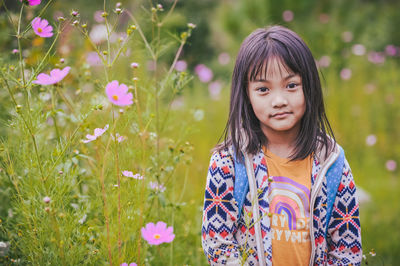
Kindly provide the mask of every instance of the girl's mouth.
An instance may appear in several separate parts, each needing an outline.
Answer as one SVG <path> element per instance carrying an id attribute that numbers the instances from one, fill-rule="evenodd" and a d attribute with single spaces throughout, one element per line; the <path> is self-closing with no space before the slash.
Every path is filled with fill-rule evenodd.
<path id="1" fill-rule="evenodd" d="M 271 116 L 272 117 L 277 119 L 281 119 L 286 117 L 291 113 L 289 112 L 278 112 L 280 113 L 276 113 Z"/>

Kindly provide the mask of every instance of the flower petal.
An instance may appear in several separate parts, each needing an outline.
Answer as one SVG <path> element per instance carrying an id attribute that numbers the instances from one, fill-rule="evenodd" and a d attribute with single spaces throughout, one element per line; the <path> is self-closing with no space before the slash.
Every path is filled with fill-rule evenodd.
<path id="1" fill-rule="evenodd" d="M 134 177 L 133 173 L 130 171 L 125 170 L 125 171 L 122 172 L 123 175 L 127 177 Z"/>
<path id="2" fill-rule="evenodd" d="M 49 24 L 47 20 L 46 19 L 42 19 L 39 25 L 41 28 L 44 28 Z"/>
<path id="3" fill-rule="evenodd" d="M 37 77 L 37 79 L 32 83 L 43 85 L 49 85 L 54 84 L 54 83 L 50 76 L 44 73 L 40 73 Z"/>
<path id="4" fill-rule="evenodd" d="M 159 221 L 158 223 L 157 221 L 156 227 L 157 231 L 159 231 L 164 232 L 167 227 L 167 224 L 161 221 Z"/>

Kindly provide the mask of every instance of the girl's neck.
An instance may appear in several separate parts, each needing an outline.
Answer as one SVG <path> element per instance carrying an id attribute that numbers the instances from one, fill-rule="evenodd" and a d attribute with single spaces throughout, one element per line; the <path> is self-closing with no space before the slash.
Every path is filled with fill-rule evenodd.
<path id="1" fill-rule="evenodd" d="M 292 153 L 295 147 L 296 135 L 290 134 L 281 133 L 279 134 L 270 134 L 266 135 L 267 139 L 268 139 L 267 148 L 269 151 L 278 156 L 284 158 L 289 158 L 289 157 Z"/>

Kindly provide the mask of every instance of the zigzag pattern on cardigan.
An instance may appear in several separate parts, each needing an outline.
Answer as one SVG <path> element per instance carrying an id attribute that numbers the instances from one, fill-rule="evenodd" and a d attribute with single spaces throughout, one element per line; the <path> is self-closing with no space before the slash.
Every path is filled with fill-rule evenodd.
<path id="1" fill-rule="evenodd" d="M 245 220 L 251 213 L 251 204 L 250 193 L 247 194 L 241 211 L 247 214 L 238 219 L 238 207 L 233 197 L 234 175 L 234 167 L 232 155 L 226 150 L 221 152 L 214 152 L 211 158 L 207 178 L 203 213 L 202 236 L 202 244 L 209 263 L 213 265 L 224 265 L 228 262 L 239 265 L 241 257 L 246 253 L 248 265 L 258 265 L 258 259 L 255 238 L 254 226 L 247 228 Z M 341 183 L 338 190 L 328 230 L 328 238 L 324 239 L 326 224 L 326 180 L 323 181 L 322 187 L 316 198 L 313 208 L 313 225 L 314 229 L 313 242 L 313 247 L 315 251 L 314 265 L 320 265 L 325 263 L 339 265 L 360 265 L 362 255 L 358 203 L 355 197 L 355 186 L 350 168 L 345 160 Z M 272 252 L 269 217 L 265 214 L 269 213 L 269 204 L 264 196 L 268 188 L 267 169 L 264 155 L 262 151 L 252 159 L 255 173 L 257 186 L 261 191 L 258 197 L 261 222 L 261 229 L 264 245 L 264 251 L 267 266 L 272 264 Z M 322 167 L 314 156 L 311 179 L 312 188 Z M 249 224 L 255 223 L 251 217 Z"/>

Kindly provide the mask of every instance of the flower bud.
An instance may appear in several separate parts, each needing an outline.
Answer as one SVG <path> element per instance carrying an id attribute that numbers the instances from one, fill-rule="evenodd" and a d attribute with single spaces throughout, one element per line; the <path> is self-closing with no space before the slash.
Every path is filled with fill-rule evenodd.
<path id="1" fill-rule="evenodd" d="M 164 11 L 163 6 L 161 4 L 157 4 L 157 10 L 162 11 Z"/>
<path id="2" fill-rule="evenodd" d="M 20 51 L 17 49 L 13 49 L 12 52 L 12 54 L 16 54 Z"/>
<path id="3" fill-rule="evenodd" d="M 136 28 L 136 25 L 132 25 L 131 24 L 130 29 L 135 30 L 136 30 L 137 26 Z"/>
<path id="4" fill-rule="evenodd" d="M 75 17 L 79 17 L 79 12 L 75 10 L 74 9 L 71 13 L 72 16 Z"/>
<path id="5" fill-rule="evenodd" d="M 63 173 L 63 171 L 60 170 L 59 173 L 61 176 Z"/>
<path id="6" fill-rule="evenodd" d="M 65 21 L 65 18 L 62 16 L 60 16 L 56 19 L 61 22 Z"/>
<path id="7" fill-rule="evenodd" d="M 152 6 L 151 11 L 152 13 L 156 13 L 157 9 L 153 7 Z"/>
<path id="8" fill-rule="evenodd" d="M 189 29 L 192 29 L 196 28 L 196 25 L 192 23 L 188 23 L 187 25 Z"/>
<path id="9" fill-rule="evenodd" d="M 87 27 L 87 24 L 85 22 L 84 25 L 83 23 L 81 27 L 84 29 L 88 28 Z"/>
<path id="10" fill-rule="evenodd" d="M 16 108 L 16 112 L 19 113 L 21 112 L 22 106 L 21 105 L 17 105 Z"/>
<path id="11" fill-rule="evenodd" d="M 79 21 L 78 20 L 74 20 L 76 21 L 73 21 L 72 25 L 74 26 L 78 26 L 79 25 Z"/>
<path id="12" fill-rule="evenodd" d="M 120 8 L 116 8 L 115 11 L 117 14 L 121 14 L 122 13 L 122 9 Z"/>
<path id="13" fill-rule="evenodd" d="M 45 207 L 44 211 L 45 210 L 48 214 L 50 212 L 50 208 L 49 207 Z"/>
<path id="14" fill-rule="evenodd" d="M 121 2 L 117 2 L 116 4 L 116 8 L 121 8 L 122 4 Z"/>
<path id="15" fill-rule="evenodd" d="M 101 18 L 102 17 L 104 18 L 108 16 L 108 13 L 106 12 L 102 12 L 101 14 Z"/>
<path id="16" fill-rule="evenodd" d="M 103 55 L 108 55 L 108 52 L 106 51 L 102 51 Z"/>
<path id="17" fill-rule="evenodd" d="M 43 198 L 44 203 L 48 204 L 48 202 L 49 204 L 51 200 L 50 197 L 47 196 Z"/>
<path id="18" fill-rule="evenodd" d="M 62 65 L 65 61 L 65 59 L 63 58 L 62 59 L 61 57 L 60 62 Z"/>
<path id="19" fill-rule="evenodd" d="M 131 68 L 135 69 L 139 67 L 139 64 L 135 62 L 131 63 L 130 67 L 131 65 Z"/>

